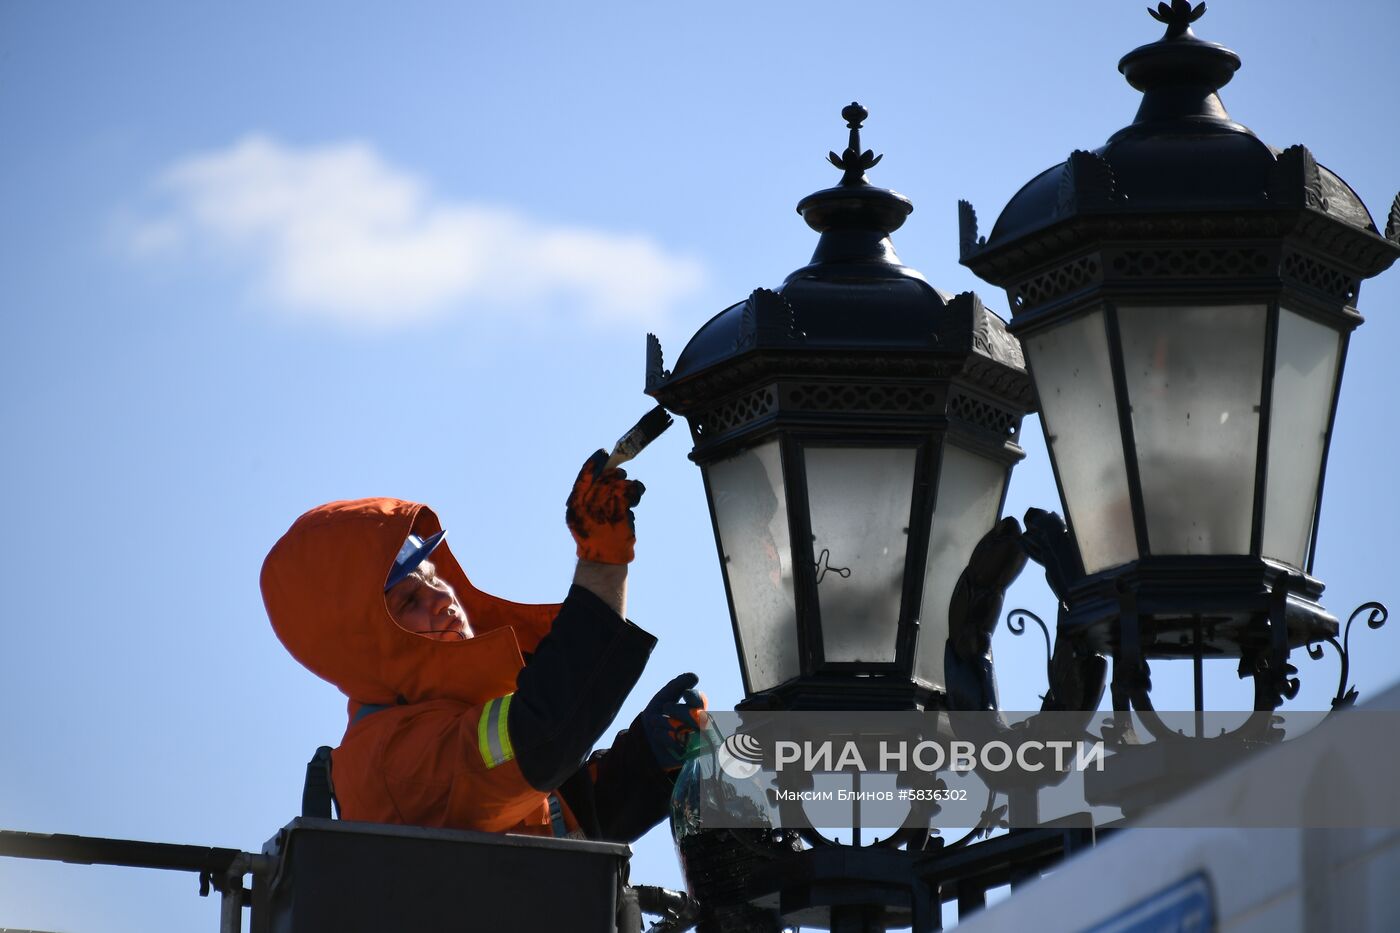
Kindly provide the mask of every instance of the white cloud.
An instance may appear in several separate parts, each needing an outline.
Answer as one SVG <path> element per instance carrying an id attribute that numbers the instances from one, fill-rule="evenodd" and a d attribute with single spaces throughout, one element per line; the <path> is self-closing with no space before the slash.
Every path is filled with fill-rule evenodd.
<path id="1" fill-rule="evenodd" d="M 254 134 L 223 150 L 181 159 L 160 174 L 161 208 L 128 229 L 125 242 L 135 256 L 150 257 L 193 247 L 213 250 L 249 264 L 259 286 L 277 306 L 351 325 L 386 327 L 448 312 L 545 310 L 567 302 L 596 324 L 656 325 L 668 308 L 700 286 L 704 271 L 697 260 L 670 253 L 649 237 L 541 224 L 511 209 L 435 198 L 421 179 L 386 162 L 370 144 L 355 142 L 300 148 Z"/>

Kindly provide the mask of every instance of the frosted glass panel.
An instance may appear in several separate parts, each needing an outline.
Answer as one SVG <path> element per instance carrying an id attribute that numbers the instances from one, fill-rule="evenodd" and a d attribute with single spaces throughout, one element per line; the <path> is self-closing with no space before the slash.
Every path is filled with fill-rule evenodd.
<path id="1" fill-rule="evenodd" d="M 1327 427 L 1340 350 L 1340 336 L 1337 331 L 1281 308 L 1272 394 L 1268 456 L 1263 555 L 1305 570 Z"/>
<path id="2" fill-rule="evenodd" d="M 916 450 L 909 448 L 868 449 L 807 447 L 804 451 L 813 539 L 811 552 L 816 562 L 817 591 L 826 661 L 894 662 L 907 544 Z"/>
<path id="3" fill-rule="evenodd" d="M 945 449 L 932 522 L 924 582 L 918 650 L 915 671 L 917 678 L 931 687 L 942 688 L 945 647 L 948 631 L 947 615 L 953 589 L 977 543 L 996 523 L 1008 466 L 948 444 Z"/>
<path id="4" fill-rule="evenodd" d="M 723 556 L 723 568 L 729 584 L 752 692 L 766 690 L 800 674 L 796 637 L 796 614 L 793 593 L 792 558 L 780 453 L 777 441 L 771 441 L 705 468 Z"/>
<path id="5" fill-rule="evenodd" d="M 1146 513 L 1149 548 L 1154 555 L 1250 554 L 1266 308 L 1260 305 L 1213 307 L 1119 307 L 1125 373 Z"/>
<path id="6" fill-rule="evenodd" d="M 1067 510 L 1076 535 L 1086 571 L 1091 574 L 1138 558 L 1103 312 L 1096 311 L 1023 341 L 1038 392 L 1045 435 L 1058 471 Z"/>

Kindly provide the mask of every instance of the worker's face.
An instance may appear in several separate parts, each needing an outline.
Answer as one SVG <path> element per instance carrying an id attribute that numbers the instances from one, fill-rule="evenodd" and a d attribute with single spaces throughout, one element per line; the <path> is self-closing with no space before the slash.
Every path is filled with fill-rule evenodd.
<path id="1" fill-rule="evenodd" d="M 395 622 L 409 631 L 437 640 L 449 641 L 462 640 L 473 636 L 466 614 L 449 583 L 437 576 L 434 565 L 424 560 L 414 572 L 386 592 L 386 602 Z"/>

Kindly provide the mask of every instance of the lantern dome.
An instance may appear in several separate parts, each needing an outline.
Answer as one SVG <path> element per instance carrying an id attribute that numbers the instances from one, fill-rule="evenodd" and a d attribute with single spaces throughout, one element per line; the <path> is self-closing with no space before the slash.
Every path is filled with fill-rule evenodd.
<path id="1" fill-rule="evenodd" d="M 962 261 L 985 278 L 1001 283 L 1003 257 L 1023 266 L 1018 254 L 1033 240 L 1032 255 L 1078 242 L 1085 237 L 1124 239 L 1176 238 L 1186 234 L 1245 237 L 1294 235 L 1330 252 L 1342 246 L 1355 280 L 1377 274 L 1394 260 L 1395 247 L 1381 234 L 1367 208 L 1352 188 L 1301 145 L 1281 150 L 1267 144 L 1228 114 L 1218 94 L 1241 64 L 1238 55 L 1224 46 L 1197 38 L 1189 25 L 1204 13 L 1204 5 L 1177 0 L 1149 12 L 1168 27 L 1164 38 L 1131 51 L 1120 60 L 1119 71 L 1144 95 L 1135 120 L 1092 151 L 1081 150 L 1032 178 L 1012 197 L 985 238 L 979 238 L 971 206 L 963 205 Z M 1250 267 L 1250 257 L 1241 257 L 1222 273 L 1266 272 Z M 1039 296 L 1025 295 L 1012 311 L 1028 310 Z M 1178 218 L 1188 213 L 1202 218 L 1189 229 Z M 1042 246 L 1045 236 L 1059 242 Z"/>

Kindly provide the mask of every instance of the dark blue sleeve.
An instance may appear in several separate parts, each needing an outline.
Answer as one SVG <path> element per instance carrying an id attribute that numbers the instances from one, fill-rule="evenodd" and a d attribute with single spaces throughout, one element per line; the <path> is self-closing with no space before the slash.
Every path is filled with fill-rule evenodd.
<path id="1" fill-rule="evenodd" d="M 641 673 L 657 639 L 618 615 L 599 598 L 582 587 L 572 586 L 552 625 L 517 677 L 516 692 L 509 708 L 508 728 L 516 760 L 527 783 L 543 792 L 555 790 L 573 775 L 615 717 Z"/>
<path id="2" fill-rule="evenodd" d="M 611 747 L 589 764 L 600 839 L 628 843 L 635 841 L 668 815 L 676 772 L 664 772 L 657 762 L 639 721 L 634 721 L 630 728 L 616 736 Z"/>

